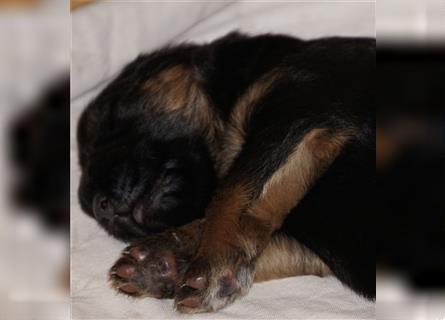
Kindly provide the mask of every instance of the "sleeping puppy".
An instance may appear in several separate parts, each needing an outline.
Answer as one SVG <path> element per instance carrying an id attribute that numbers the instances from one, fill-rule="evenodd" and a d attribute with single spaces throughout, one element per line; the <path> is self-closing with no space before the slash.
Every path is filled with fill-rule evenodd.
<path id="1" fill-rule="evenodd" d="M 232 33 L 206 45 L 185 44 L 165 48 L 148 55 L 141 55 L 124 69 L 85 110 L 79 122 L 78 137 L 82 175 L 79 190 L 81 207 L 114 237 L 132 242 L 109 272 L 112 285 L 120 292 L 136 297 L 174 298 L 177 311 L 188 313 L 216 311 L 247 293 L 253 282 L 304 274 L 325 275 L 332 274 L 358 294 L 370 299 L 375 298 L 375 251 L 373 206 L 375 183 L 375 115 L 374 100 L 375 40 L 360 38 L 328 38 L 306 41 L 279 35 L 248 36 Z"/>

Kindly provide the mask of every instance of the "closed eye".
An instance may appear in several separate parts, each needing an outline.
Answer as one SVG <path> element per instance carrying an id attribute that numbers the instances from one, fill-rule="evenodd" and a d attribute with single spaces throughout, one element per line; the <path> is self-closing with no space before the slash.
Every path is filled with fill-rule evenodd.
<path id="1" fill-rule="evenodd" d="M 183 165 L 182 165 L 180 160 L 176 159 L 171 159 L 167 161 L 166 161 L 164 165 L 164 167 L 167 171 L 174 170 L 179 170 L 183 168 Z"/>
<path id="2" fill-rule="evenodd" d="M 182 194 L 179 190 L 177 191 L 173 191 L 164 193 L 162 196 L 163 199 L 168 198 L 172 198 L 176 199 L 180 197 Z"/>

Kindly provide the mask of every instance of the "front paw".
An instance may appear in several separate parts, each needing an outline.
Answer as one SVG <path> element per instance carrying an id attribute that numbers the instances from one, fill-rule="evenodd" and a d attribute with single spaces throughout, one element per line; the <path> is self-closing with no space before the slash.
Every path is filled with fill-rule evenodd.
<path id="1" fill-rule="evenodd" d="M 163 234 L 149 237 L 138 243 L 130 246 L 125 249 L 121 257 L 110 270 L 110 279 L 112 286 L 120 292 L 135 297 L 172 298 L 181 276 L 184 272 L 191 257 L 182 250 L 181 241 L 173 234 Z"/>
<path id="2" fill-rule="evenodd" d="M 179 312 L 186 313 L 212 312 L 218 310 L 231 303 L 238 298 L 246 294 L 250 288 L 253 281 L 253 265 L 240 255 L 223 256 L 212 255 L 200 257 L 194 260 L 187 270 L 182 282 L 175 295 L 175 307 Z"/>

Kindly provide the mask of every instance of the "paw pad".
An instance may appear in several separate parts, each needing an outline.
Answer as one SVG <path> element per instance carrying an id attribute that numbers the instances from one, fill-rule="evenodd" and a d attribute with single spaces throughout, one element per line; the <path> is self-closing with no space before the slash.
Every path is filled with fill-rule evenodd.
<path id="1" fill-rule="evenodd" d="M 159 298 L 167 298 L 173 295 L 177 284 L 178 274 L 177 263 L 175 254 L 172 250 L 166 249 L 157 251 L 151 250 L 142 244 L 126 248 L 119 260 L 115 264 L 112 268 L 110 274 L 110 280 L 113 286 L 120 292 L 135 297 L 149 296 Z"/>
<path id="2" fill-rule="evenodd" d="M 226 297 L 231 295 L 236 292 L 239 288 L 239 285 L 232 272 L 228 269 L 226 269 L 222 274 L 221 278 L 219 280 L 219 287 L 218 296 L 221 297 Z"/>
<path id="3" fill-rule="evenodd" d="M 121 265 L 116 267 L 116 274 L 120 277 L 126 279 L 131 278 L 133 274 L 135 271 L 135 267 L 132 265 L 127 264 L 123 264 Z"/>

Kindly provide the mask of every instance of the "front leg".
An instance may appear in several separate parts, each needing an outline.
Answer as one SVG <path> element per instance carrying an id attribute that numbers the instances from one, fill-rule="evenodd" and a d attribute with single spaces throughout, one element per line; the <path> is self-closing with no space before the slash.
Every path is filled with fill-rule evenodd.
<path id="1" fill-rule="evenodd" d="M 149 236 L 131 245 L 124 250 L 121 256 L 110 270 L 110 280 L 113 287 L 119 292 L 137 298 L 149 297 L 162 298 L 174 298 L 175 290 L 180 289 L 185 272 L 198 248 L 203 230 L 204 218 L 186 225 Z M 254 280 L 256 282 L 292 276 L 308 274 L 322 276 L 330 274 L 330 270 L 315 254 L 292 238 L 280 233 L 276 233 L 255 263 Z M 226 288 L 230 288 L 230 283 L 226 284 Z"/>
<path id="2" fill-rule="evenodd" d="M 194 259 L 185 274 L 184 278 L 175 296 L 175 305 L 178 311 L 187 313 L 206 312 L 218 310 L 248 292 L 254 278 L 254 266 L 258 258 L 268 244 L 274 232 L 279 229 L 286 216 L 300 201 L 313 183 L 329 166 L 338 155 L 344 145 L 351 137 L 351 132 L 317 128 L 310 130 L 295 139 L 295 143 L 291 148 L 283 147 L 284 142 L 268 152 L 251 154 L 248 150 L 261 150 L 261 146 L 246 145 L 208 208 L 202 240 Z"/>

